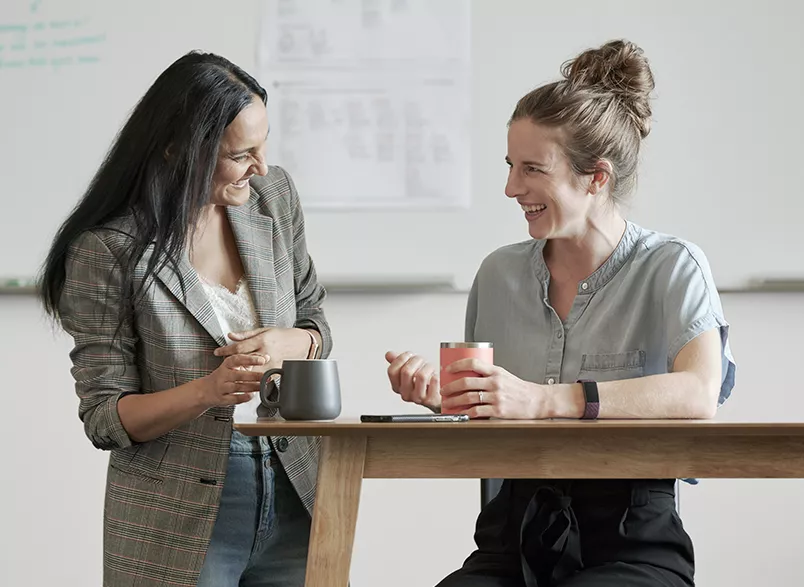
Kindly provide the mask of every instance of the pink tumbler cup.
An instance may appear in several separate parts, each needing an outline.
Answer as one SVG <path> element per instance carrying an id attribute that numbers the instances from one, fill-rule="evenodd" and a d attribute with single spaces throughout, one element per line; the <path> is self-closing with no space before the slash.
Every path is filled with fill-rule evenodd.
<path id="1" fill-rule="evenodd" d="M 440 384 L 442 387 L 454 381 L 467 377 L 476 377 L 478 374 L 472 371 L 466 371 L 455 373 L 451 373 L 445 372 L 445 368 L 449 365 L 458 360 L 468 358 L 476 358 L 488 363 L 493 364 L 493 344 L 488 342 L 442 342 L 440 345 Z M 448 414 L 462 411 L 463 407 L 455 407 L 450 410 L 442 408 L 442 413 Z M 471 407 L 471 404 L 464 407 L 465 408 Z"/>

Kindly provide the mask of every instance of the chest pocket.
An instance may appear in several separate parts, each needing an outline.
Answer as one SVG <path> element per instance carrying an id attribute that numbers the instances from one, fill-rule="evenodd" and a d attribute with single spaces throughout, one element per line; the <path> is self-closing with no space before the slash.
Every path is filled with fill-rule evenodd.
<path id="1" fill-rule="evenodd" d="M 596 381 L 612 381 L 642 377 L 644 373 L 646 358 L 645 352 L 640 350 L 634 350 L 621 353 L 599 354 L 584 354 L 578 379 L 590 379 Z"/>

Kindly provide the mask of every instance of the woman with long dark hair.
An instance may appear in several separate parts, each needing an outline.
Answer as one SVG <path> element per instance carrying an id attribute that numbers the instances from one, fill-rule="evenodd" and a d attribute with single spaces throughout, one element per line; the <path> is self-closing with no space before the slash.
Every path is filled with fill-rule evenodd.
<path id="1" fill-rule="evenodd" d="M 232 417 L 256 412 L 260 373 L 285 359 L 324 357 L 331 351 L 331 334 L 321 307 L 325 296 L 306 247 L 302 209 L 293 183 L 284 170 L 265 164 L 265 145 L 268 129 L 265 91 L 249 74 L 220 56 L 192 52 L 175 61 L 158 78 L 132 112 L 79 204 L 57 233 L 42 272 L 39 289 L 46 309 L 76 341 L 71 356 L 81 419 L 94 446 L 110 451 L 104 518 L 104 586 L 303 586 L 319 446 L 318 438 L 248 438 L 232 430 Z"/>

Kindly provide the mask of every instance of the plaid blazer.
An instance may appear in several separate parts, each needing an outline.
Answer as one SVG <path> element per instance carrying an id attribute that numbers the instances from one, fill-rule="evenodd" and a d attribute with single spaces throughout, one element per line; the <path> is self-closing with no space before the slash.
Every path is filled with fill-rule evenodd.
<path id="1" fill-rule="evenodd" d="M 126 323 L 114 339 L 120 313 L 121 275 L 119 260 L 126 255 L 129 241 L 125 221 L 82 234 L 71 247 L 66 264 L 66 281 L 59 305 L 63 327 L 76 341 L 70 356 L 80 411 L 87 436 L 98 449 L 110 450 L 104 513 L 104 587 L 196 586 L 215 521 L 227 466 L 232 427 L 233 407 L 218 407 L 159 438 L 145 443 L 132 443 L 121 424 L 116 407 L 118 399 L 125 393 L 152 393 L 172 388 L 206 375 L 219 366 L 221 359 L 213 355 L 213 349 L 226 343 L 222 331 L 196 273 L 185 256 L 179 263 L 187 295 L 183 296 L 178 276 L 168 267 L 158 272 L 135 309 L 133 323 Z M 321 307 L 325 296 L 305 244 L 303 213 L 294 184 L 283 169 L 271 166 L 265 177 L 252 177 L 249 203 L 227 209 L 261 326 L 316 328 L 322 335 L 324 357 L 332 348 L 330 330 Z M 287 437 L 287 449 L 277 454 L 309 513 L 314 501 L 320 438 Z M 142 282 L 147 253 L 135 274 L 135 286 Z"/>

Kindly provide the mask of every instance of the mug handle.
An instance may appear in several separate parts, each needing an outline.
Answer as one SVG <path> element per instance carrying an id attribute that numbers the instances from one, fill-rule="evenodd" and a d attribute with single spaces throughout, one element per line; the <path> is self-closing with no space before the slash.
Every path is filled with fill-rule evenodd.
<path id="1" fill-rule="evenodd" d="M 269 392 L 267 388 L 271 376 L 278 374 L 284 376 L 284 372 L 282 368 L 272 368 L 264 373 L 261 378 L 260 385 L 260 395 L 261 403 L 265 408 L 276 409 L 280 407 L 280 390 L 278 386 L 275 386 L 277 393 L 277 401 L 272 401 L 268 400 Z"/>

